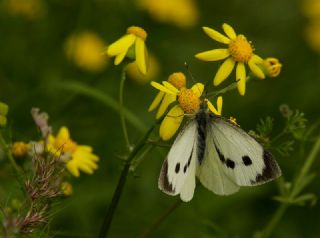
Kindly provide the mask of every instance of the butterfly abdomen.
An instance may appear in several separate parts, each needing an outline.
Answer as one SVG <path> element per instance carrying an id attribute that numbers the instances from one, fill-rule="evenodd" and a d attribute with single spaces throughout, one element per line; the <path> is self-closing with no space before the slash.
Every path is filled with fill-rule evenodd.
<path id="1" fill-rule="evenodd" d="M 196 117 L 197 125 L 197 158 L 200 165 L 203 161 L 206 145 L 207 127 L 208 117 L 207 113 L 203 112 L 199 112 Z"/>

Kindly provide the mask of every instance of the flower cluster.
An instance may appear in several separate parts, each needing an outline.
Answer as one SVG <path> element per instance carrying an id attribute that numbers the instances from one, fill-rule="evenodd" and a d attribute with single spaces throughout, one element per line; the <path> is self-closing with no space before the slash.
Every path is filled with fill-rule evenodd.
<path id="1" fill-rule="evenodd" d="M 269 77 L 269 70 L 271 77 L 275 77 L 280 73 L 281 65 L 277 60 L 277 66 L 270 70 L 270 64 L 275 61 L 270 62 L 269 60 L 265 61 L 259 56 L 254 53 L 255 49 L 252 44 L 252 42 L 247 40 L 245 36 L 241 34 L 237 34 L 231 26 L 225 23 L 222 25 L 225 35 L 224 35 L 213 29 L 208 27 L 203 27 L 203 31 L 211 38 L 216 41 L 226 45 L 226 48 L 214 49 L 196 54 L 195 57 L 204 61 L 215 61 L 224 60 L 218 71 L 217 71 L 213 80 L 214 86 L 218 86 L 229 76 L 236 66 L 236 79 L 238 90 L 240 95 L 244 95 L 246 91 L 247 74 L 245 65 L 248 65 L 251 71 L 257 78 L 264 79 L 266 72 Z"/>
<path id="2" fill-rule="evenodd" d="M 260 79 L 264 79 L 267 76 L 272 78 L 277 77 L 280 73 L 282 65 L 277 58 L 268 58 L 264 59 L 254 53 L 255 50 L 251 42 L 242 34 L 236 34 L 235 30 L 228 24 L 223 24 L 222 27 L 224 31 L 225 35 L 209 27 L 203 27 L 204 32 L 212 39 L 226 45 L 226 48 L 216 49 L 202 52 L 195 55 L 196 58 L 205 61 L 214 61 L 225 60 L 216 73 L 213 82 L 213 86 L 218 86 L 229 77 L 234 68 L 236 68 L 236 83 L 240 95 L 245 95 L 246 89 L 246 84 L 248 77 L 246 71 L 247 64 L 253 75 Z M 183 73 L 179 72 L 170 75 L 167 81 L 163 81 L 161 84 L 153 81 L 151 85 L 159 91 L 149 108 L 149 112 L 158 108 L 155 119 L 160 119 L 165 114 L 160 126 L 159 133 L 162 140 L 169 140 L 176 133 L 182 122 L 185 115 L 194 116 L 200 109 L 202 105 L 216 115 L 221 117 L 222 105 L 223 101 L 221 95 L 217 99 L 217 108 L 203 95 L 204 85 L 200 83 L 196 83 L 190 89 L 186 85 L 186 78 Z M 229 121 L 238 126 L 235 118 L 230 116 Z"/>
<path id="3" fill-rule="evenodd" d="M 177 132 L 182 122 L 185 115 L 193 115 L 200 110 L 201 99 L 204 89 L 204 85 L 200 83 L 196 83 L 190 88 L 186 88 L 186 82 L 185 75 L 179 71 L 178 73 L 174 73 L 169 76 L 168 81 L 164 81 L 160 84 L 155 82 L 151 82 L 152 86 L 160 91 L 154 100 L 149 108 L 149 112 L 153 110 L 160 104 L 157 114 L 157 118 L 160 118 L 167 110 L 170 105 L 176 103 L 168 112 L 161 123 L 159 132 L 160 136 L 163 140 L 167 140 L 171 139 L 173 135 Z M 217 110 L 209 100 L 205 99 L 204 102 L 207 106 L 211 112 L 219 116 L 221 115 L 222 107 L 222 97 L 218 97 L 217 102 Z"/>
<path id="4" fill-rule="evenodd" d="M 79 145 L 70 138 L 69 130 L 63 126 L 56 135 L 53 134 L 52 129 L 48 122 L 49 117 L 47 113 L 41 111 L 37 108 L 32 108 L 31 113 L 34 121 L 40 132 L 41 139 L 35 142 L 31 141 L 27 143 L 20 141 L 16 141 L 10 145 L 4 144 L 5 140 L 0 133 L 1 145 L 6 151 L 15 169 L 19 181 L 25 192 L 26 202 L 20 202 L 16 199 L 14 204 L 21 204 L 17 207 L 17 205 L 8 206 L 3 213 L 3 227 L 6 237 L 15 237 L 14 234 L 28 234 L 33 232 L 35 228 L 40 228 L 49 222 L 51 211 L 51 204 L 59 198 L 72 195 L 72 185 L 67 180 L 69 176 L 67 171 L 76 177 L 79 177 L 81 171 L 91 175 L 98 167 L 97 163 L 99 159 L 96 155 L 92 153 L 92 147 L 85 145 Z M 0 114 L 6 115 L 8 109 L 0 103 Z M 24 172 L 19 173 L 22 168 Z M 18 165 L 15 161 L 20 161 Z M 14 207 L 18 208 L 12 209 Z"/>

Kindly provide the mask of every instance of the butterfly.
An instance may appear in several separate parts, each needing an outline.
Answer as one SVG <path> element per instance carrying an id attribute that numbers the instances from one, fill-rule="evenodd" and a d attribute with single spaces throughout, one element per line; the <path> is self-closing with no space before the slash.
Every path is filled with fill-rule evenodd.
<path id="1" fill-rule="evenodd" d="M 170 195 L 180 195 L 181 200 L 187 202 L 192 199 L 196 185 L 196 176 L 203 186 L 217 195 L 229 195 L 238 191 L 241 186 L 253 186 L 263 184 L 281 176 L 281 171 L 279 166 L 270 152 L 266 151 L 257 141 L 238 126 L 230 121 L 212 113 L 207 108 L 203 107 L 188 121 L 175 140 L 162 166 L 160 176 L 158 182 L 159 189 Z"/>

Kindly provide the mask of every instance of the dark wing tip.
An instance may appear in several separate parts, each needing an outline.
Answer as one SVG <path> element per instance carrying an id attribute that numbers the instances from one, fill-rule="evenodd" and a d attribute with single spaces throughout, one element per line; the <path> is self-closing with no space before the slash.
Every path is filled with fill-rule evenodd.
<path id="1" fill-rule="evenodd" d="M 172 186 L 172 185 L 168 180 L 168 175 L 167 177 L 168 171 L 168 163 L 167 159 L 166 159 L 163 164 L 161 170 L 158 182 L 159 189 L 164 192 L 170 195 L 175 195 L 175 191 Z"/>
<path id="2" fill-rule="evenodd" d="M 256 185 L 265 183 L 269 181 L 273 180 L 279 177 L 282 173 L 280 168 L 278 164 L 271 153 L 265 150 L 263 152 L 263 158 L 265 166 L 262 172 L 262 173 L 257 175 L 255 181 L 252 182 L 252 184 Z"/>

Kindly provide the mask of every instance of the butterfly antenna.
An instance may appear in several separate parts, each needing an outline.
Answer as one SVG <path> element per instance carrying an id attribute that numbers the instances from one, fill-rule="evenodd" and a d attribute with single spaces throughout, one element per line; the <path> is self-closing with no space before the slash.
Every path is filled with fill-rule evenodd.
<path id="1" fill-rule="evenodd" d="M 194 83 L 198 83 L 197 82 L 194 77 L 189 68 L 189 64 L 186 62 L 185 61 L 184 65 L 190 77 Z"/>
<path id="2" fill-rule="evenodd" d="M 197 79 L 196 81 L 195 78 L 191 72 L 189 66 L 190 65 L 186 62 L 185 61 L 184 65 L 186 69 L 187 70 L 189 75 L 191 78 L 193 82 L 193 83 L 197 83 Z M 204 90 L 203 95 L 206 95 L 206 91 L 205 92 Z"/>

